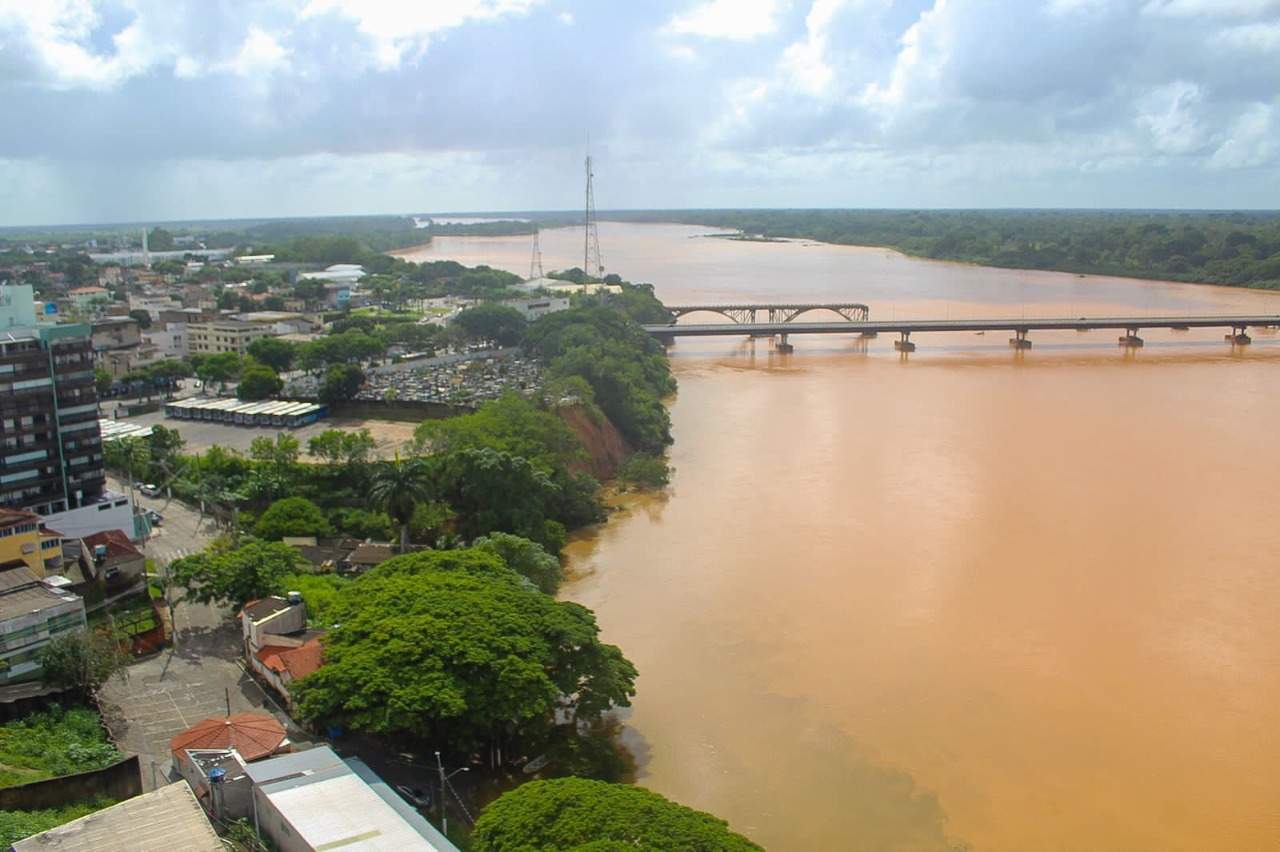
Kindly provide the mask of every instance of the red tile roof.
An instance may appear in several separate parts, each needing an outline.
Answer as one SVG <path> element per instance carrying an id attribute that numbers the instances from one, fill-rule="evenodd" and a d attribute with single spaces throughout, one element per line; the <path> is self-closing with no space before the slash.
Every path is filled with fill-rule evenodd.
<path id="1" fill-rule="evenodd" d="M 142 551 L 138 550 L 124 533 L 117 529 L 108 529 L 87 536 L 82 539 L 91 551 L 99 545 L 105 545 L 107 549 L 107 558 L 130 557 L 143 557 Z"/>
<path id="2" fill-rule="evenodd" d="M 323 649 L 319 637 L 315 637 L 298 647 L 290 647 L 275 645 L 266 645 L 260 648 L 255 655 L 266 667 L 279 674 L 287 671 L 294 680 L 300 679 L 317 670 L 322 665 Z"/>
<path id="3" fill-rule="evenodd" d="M 40 516 L 33 512 L 25 510 L 4 507 L 0 507 L 0 528 L 6 528 L 20 523 L 29 522 L 39 522 Z"/>
<path id="4" fill-rule="evenodd" d="M 285 742 L 285 728 L 273 717 L 267 714 L 247 712 L 224 717 L 205 719 L 170 740 L 170 747 L 175 757 L 181 760 L 186 749 L 216 749 L 235 748 L 246 762 L 266 757 L 276 752 Z"/>

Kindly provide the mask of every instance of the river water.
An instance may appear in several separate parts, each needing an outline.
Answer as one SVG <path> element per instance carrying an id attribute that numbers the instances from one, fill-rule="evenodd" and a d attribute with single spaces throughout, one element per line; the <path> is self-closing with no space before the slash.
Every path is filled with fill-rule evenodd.
<path id="1" fill-rule="evenodd" d="M 1258 331 L 1250 347 L 1232 348 L 1217 331 L 1144 331 L 1145 349 L 1121 351 L 1112 332 L 1032 334 L 1035 349 L 1014 354 L 1001 335 L 918 335 L 918 352 L 900 357 L 887 336 L 864 344 L 842 336 L 793 336 L 794 355 L 778 355 L 768 341 L 680 339 L 670 352 L 681 390 L 672 402 L 674 480 L 664 496 L 633 498 L 606 525 L 574 540 L 568 551 L 572 576 L 562 593 L 596 610 L 606 640 L 619 644 L 641 673 L 626 735 L 641 760 L 640 783 L 684 803 L 711 811 L 772 850 L 1258 850 L 1280 848 L 1280 393 L 1280 338 Z M 869 303 L 872 317 L 1075 316 L 1140 313 L 1280 313 L 1280 297 L 1233 289 L 926 262 L 878 249 L 720 240 L 692 227 L 603 223 L 600 236 L 607 266 L 630 280 L 651 281 L 664 302 L 849 300 Z M 520 238 L 442 238 L 414 259 L 450 258 L 528 273 L 530 241 Z M 581 231 L 543 231 L 546 268 L 581 265 Z"/>

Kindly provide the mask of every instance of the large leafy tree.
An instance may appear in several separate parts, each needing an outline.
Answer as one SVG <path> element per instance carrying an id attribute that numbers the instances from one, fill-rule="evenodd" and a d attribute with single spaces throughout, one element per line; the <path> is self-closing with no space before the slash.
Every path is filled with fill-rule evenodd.
<path id="1" fill-rule="evenodd" d="M 554 594 L 558 587 L 562 576 L 562 571 L 559 558 L 548 552 L 538 543 L 522 537 L 501 532 L 494 532 L 473 541 L 473 548 L 495 554 L 510 568 L 527 579 L 545 593 Z"/>
<path id="2" fill-rule="evenodd" d="M 393 461 L 382 463 L 374 473 L 368 496 L 374 504 L 381 506 L 400 528 L 400 553 L 407 552 L 410 523 L 417 505 L 430 500 L 433 492 L 431 471 L 425 461 L 419 458 L 401 459 L 397 456 Z"/>
<path id="3" fill-rule="evenodd" d="M 297 354 L 297 348 L 294 343 L 275 337 L 264 337 L 253 341 L 249 345 L 247 350 L 248 354 L 261 363 L 270 367 L 279 373 L 289 371 Z"/>
<path id="4" fill-rule="evenodd" d="M 460 311 L 452 321 L 453 327 L 457 329 L 468 339 L 490 342 L 499 346 L 511 346 L 519 343 L 525 327 L 526 322 L 522 315 L 512 307 L 491 303 L 485 303 Z"/>
<path id="5" fill-rule="evenodd" d="M 739 852 L 763 848 L 729 830 L 726 822 L 710 814 L 680 805 L 641 787 L 571 777 L 530 782 L 509 791 L 488 805 L 477 821 L 472 839 L 475 852 L 526 852 L 530 850 L 559 850 L 563 852 L 604 852 L 608 850 L 641 850 L 645 852 Z"/>
<path id="6" fill-rule="evenodd" d="M 86 696 L 94 695 L 115 673 L 129 664 L 129 657 L 118 638 L 107 629 L 89 629 L 54 637 L 40 652 L 42 678 L 46 684 L 75 690 Z"/>
<path id="7" fill-rule="evenodd" d="M 319 507 L 311 501 L 301 497 L 290 497 L 274 502 L 257 521 L 253 531 L 255 536 L 268 541 L 276 541 L 286 536 L 330 536 L 334 530 Z"/>
<path id="8" fill-rule="evenodd" d="M 535 404 L 516 393 L 508 392 L 497 399 L 485 402 L 473 413 L 442 419 L 426 420 L 415 429 L 415 443 L 436 453 L 447 453 L 463 449 L 491 448 L 527 458 L 549 471 L 571 465 L 585 459 L 583 444 L 562 419 L 553 412 L 538 408 Z"/>
<path id="9" fill-rule="evenodd" d="M 530 587 L 493 554 L 471 549 L 415 553 L 390 559 L 342 590 L 328 612 L 339 625 L 325 635 L 325 665 L 293 687 L 301 715 L 312 722 L 341 723 L 361 732 L 469 748 L 511 737 L 542 736 L 553 726 L 556 707 L 566 707 L 586 719 L 596 718 L 611 706 L 626 706 L 634 692 L 635 668 L 616 647 L 600 643 L 593 613 L 580 605 L 558 601 Z"/>
<path id="10" fill-rule="evenodd" d="M 283 387 L 283 383 L 274 369 L 263 364 L 254 364 L 245 368 L 242 373 L 237 388 L 237 397 L 242 400 L 252 401 L 267 399 L 279 393 Z"/>
<path id="11" fill-rule="evenodd" d="M 548 544 L 548 504 L 558 493 L 558 487 L 546 473 L 523 457 L 486 448 L 460 450 L 444 457 L 439 463 L 442 498 L 460 513 L 459 533 L 470 539 L 494 531 L 508 532 Z"/>
<path id="12" fill-rule="evenodd" d="M 234 352 L 225 352 L 211 355 L 203 359 L 196 369 L 196 375 L 204 384 L 217 383 L 220 387 L 238 375 L 242 366 L 242 358 Z"/>
<path id="13" fill-rule="evenodd" d="M 284 578 L 302 566 L 304 561 L 295 549 L 277 542 L 250 541 L 242 546 L 233 548 L 225 544 L 216 544 L 204 552 L 176 560 L 169 568 L 175 584 L 186 587 L 184 599 L 239 608 L 249 601 L 284 591 Z"/>

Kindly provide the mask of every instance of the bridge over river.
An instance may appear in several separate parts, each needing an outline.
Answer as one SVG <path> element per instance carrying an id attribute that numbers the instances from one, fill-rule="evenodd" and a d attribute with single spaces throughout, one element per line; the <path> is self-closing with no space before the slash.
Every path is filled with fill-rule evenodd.
<path id="1" fill-rule="evenodd" d="M 1064 330 L 1087 331 L 1103 329 L 1122 330 L 1118 344 L 1127 347 L 1143 346 L 1140 330 L 1155 328 L 1182 330 L 1193 328 L 1222 328 L 1230 330 L 1224 337 L 1234 345 L 1244 345 L 1251 342 L 1247 329 L 1280 325 L 1280 315 L 1226 315 L 963 319 L 931 320 L 927 319 L 878 321 L 866 320 L 866 306 L 835 305 L 748 305 L 744 306 L 683 306 L 671 309 L 674 314 L 681 315 L 698 310 L 714 310 L 729 316 L 732 322 L 711 324 L 653 324 L 644 326 L 645 331 L 666 344 L 681 336 L 728 336 L 777 337 L 779 350 L 790 351 L 789 336 L 799 334 L 856 334 L 870 338 L 882 333 L 899 334 L 894 346 L 900 351 L 914 351 L 915 343 L 910 339 L 912 334 L 935 332 L 974 332 L 1007 331 L 1015 334 L 1008 342 L 1015 349 L 1030 348 L 1029 332 L 1044 330 Z M 778 318 L 802 306 L 805 311 L 825 308 L 845 315 L 843 309 L 862 308 L 861 318 L 818 322 L 797 322 Z M 768 322 L 743 322 L 729 311 L 771 312 L 776 320 Z"/>

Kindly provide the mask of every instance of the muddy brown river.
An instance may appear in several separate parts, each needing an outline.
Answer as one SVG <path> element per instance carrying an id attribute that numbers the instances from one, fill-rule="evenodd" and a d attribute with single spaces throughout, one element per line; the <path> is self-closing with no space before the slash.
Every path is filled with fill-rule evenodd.
<path id="1" fill-rule="evenodd" d="M 642 673 L 626 733 L 641 762 L 640 784 L 728 819 L 733 827 L 773 850 L 1259 850 L 1280 848 L 1280 337 L 1259 330 L 1249 347 L 1232 348 L 1216 331 L 1145 331 L 1146 348 L 1124 352 L 1112 332 L 1034 334 L 1030 352 L 1012 353 L 1003 335 L 918 335 L 918 352 L 900 357 L 887 335 L 864 344 L 845 336 L 793 336 L 794 354 L 779 355 L 766 340 L 681 338 L 670 352 L 681 390 L 671 404 L 675 477 L 665 495 L 632 498 L 608 523 L 573 541 L 565 596 L 596 609 L 606 639 L 620 645 Z M 872 317 L 1047 316 L 1194 313 L 1280 313 L 1274 293 L 917 261 L 882 249 L 720 240 L 699 227 L 603 223 L 600 235 L 606 266 L 631 280 L 652 282 L 664 302 L 849 300 L 869 303 Z M 529 238 L 448 238 L 414 254 L 529 272 Z M 553 230 L 541 234 L 547 269 L 581 265 L 581 231 Z"/>

